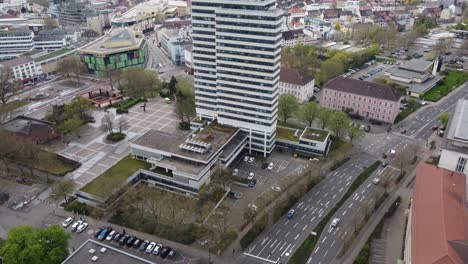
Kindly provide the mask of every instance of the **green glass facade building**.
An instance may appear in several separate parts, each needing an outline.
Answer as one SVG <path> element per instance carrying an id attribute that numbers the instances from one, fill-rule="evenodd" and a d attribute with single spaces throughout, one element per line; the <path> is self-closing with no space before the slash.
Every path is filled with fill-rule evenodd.
<path id="1" fill-rule="evenodd" d="M 105 56 L 92 54 L 83 54 L 79 55 L 81 60 L 86 66 L 88 70 L 88 73 L 93 74 L 99 77 L 104 77 L 107 70 L 120 69 L 124 69 L 128 67 L 139 66 L 144 66 L 146 61 L 146 54 L 145 50 L 134 50 L 136 51 L 131 51 L 109 55 Z"/>

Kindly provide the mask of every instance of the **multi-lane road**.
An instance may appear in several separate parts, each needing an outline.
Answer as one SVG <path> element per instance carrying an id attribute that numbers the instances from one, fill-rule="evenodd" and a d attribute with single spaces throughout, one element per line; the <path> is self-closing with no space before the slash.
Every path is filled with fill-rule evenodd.
<path id="1" fill-rule="evenodd" d="M 299 213 L 292 219 L 282 218 L 270 228 L 261 234 L 249 247 L 238 262 L 243 263 L 287 263 L 291 256 L 331 208 L 335 206 L 347 190 L 352 182 L 363 170 L 362 166 L 367 166 L 380 159 L 383 153 L 387 153 L 392 149 L 399 153 L 403 151 L 412 144 L 420 144 L 427 141 L 434 132 L 431 128 L 434 123 L 438 123 L 437 116 L 443 112 L 452 112 L 457 99 L 468 98 L 468 85 L 464 85 L 436 104 L 425 106 L 414 114 L 394 127 L 394 133 L 368 134 L 360 145 L 360 152 L 334 172 L 328 175 L 322 182 L 309 192 L 293 207 Z M 342 239 L 345 234 L 347 224 L 361 208 L 370 202 L 377 186 L 371 184 L 374 177 L 389 177 L 394 178 L 398 173 L 398 169 L 390 166 L 384 169 L 381 168 L 370 177 L 345 203 L 335 214 L 333 218 L 341 218 L 341 225 L 337 228 L 324 230 L 320 239 L 309 259 L 309 263 L 331 263 L 336 259 L 343 245 Z M 399 127 L 407 129 L 407 134 L 400 134 Z"/>

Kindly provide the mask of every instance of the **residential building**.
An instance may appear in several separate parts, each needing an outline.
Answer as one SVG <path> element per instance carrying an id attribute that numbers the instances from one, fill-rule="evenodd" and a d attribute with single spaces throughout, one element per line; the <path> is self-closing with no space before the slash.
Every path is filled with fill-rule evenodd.
<path id="1" fill-rule="evenodd" d="M 450 122 L 445 132 L 444 144 L 443 145 L 438 166 L 449 170 L 454 171 L 468 175 L 468 100 L 460 99 L 456 104 L 454 112 L 450 118 Z"/>
<path id="2" fill-rule="evenodd" d="M 367 118 L 380 121 L 386 123 L 393 124 L 400 110 L 400 100 L 401 96 L 396 89 L 388 85 L 347 78 L 338 77 L 326 83 L 323 87 L 320 103 L 322 107 L 357 115 Z"/>
<path id="3" fill-rule="evenodd" d="M 423 59 L 411 59 L 411 60 L 397 67 L 390 68 L 384 73 L 387 78 L 401 85 L 405 86 L 409 86 L 408 92 L 409 96 L 418 97 L 436 85 L 439 81 L 443 79 L 443 76 L 439 75 L 433 75 L 433 70 L 434 62 Z"/>
<path id="4" fill-rule="evenodd" d="M 330 149 L 332 142 L 330 136 L 330 132 L 325 130 L 314 128 L 309 127 L 305 129 L 295 129 L 284 127 L 277 127 L 277 132 L 276 130 L 277 138 L 276 143 L 277 147 L 284 148 L 303 153 L 323 156 L 327 155 Z"/>
<path id="5" fill-rule="evenodd" d="M 19 137 L 29 140 L 37 144 L 41 144 L 46 142 L 52 139 L 58 138 L 59 134 L 57 129 L 54 123 L 29 117 L 23 116 L 18 116 L 0 125 L 1 129 L 3 129 L 14 134 Z"/>
<path id="6" fill-rule="evenodd" d="M 227 167 L 234 161 L 239 153 L 243 150 L 247 143 L 247 136 L 237 128 L 224 126 L 214 121 L 192 132 L 189 136 L 180 135 L 157 130 L 151 130 L 146 133 L 135 140 L 130 144 L 132 155 L 135 159 L 143 160 L 151 164 L 151 170 L 139 170 L 139 177 L 149 183 L 167 189 L 197 195 L 201 187 L 208 184 L 213 173 L 217 170 L 219 166 Z"/>
<path id="7" fill-rule="evenodd" d="M 0 60 L 10 59 L 32 50 L 34 47 L 34 43 L 33 39 L 34 35 L 33 31 L 24 29 L 12 29 L 0 31 Z"/>
<path id="8" fill-rule="evenodd" d="M 290 30 L 282 32 L 282 42 L 281 46 L 284 47 L 293 47 L 297 45 L 298 44 L 303 44 L 305 41 L 305 35 L 303 29 L 297 29 L 295 30 Z"/>
<path id="9" fill-rule="evenodd" d="M 312 38 L 318 40 L 322 39 L 326 39 L 328 34 L 333 28 L 333 26 L 331 22 L 319 18 L 311 17 L 305 17 L 304 20 L 305 25 L 304 28 L 308 30 L 312 33 Z"/>
<path id="10" fill-rule="evenodd" d="M 23 56 L 12 59 L 1 62 L 1 65 L 7 67 L 11 70 L 13 74 L 15 79 L 20 80 L 24 82 L 33 81 L 37 80 L 38 76 L 42 74 L 41 68 L 37 66 L 33 59 L 29 56 Z"/>
<path id="11" fill-rule="evenodd" d="M 193 57 L 197 116 L 202 119 L 216 119 L 221 124 L 240 128 L 245 133 L 249 135 L 248 151 L 257 151 L 265 155 L 271 153 L 275 144 L 275 137 L 279 88 L 280 64 L 283 17 L 283 11 L 275 8 L 276 0 L 253 1 L 249 0 L 241 0 L 230 3 L 224 2 L 214 2 L 210 0 L 192 0 Z"/>
<path id="12" fill-rule="evenodd" d="M 77 50 L 81 61 L 85 63 L 87 69 L 90 74 L 94 74 L 98 76 L 105 76 L 107 70 L 118 69 L 122 69 L 135 66 L 143 66 L 146 62 L 146 43 L 142 32 L 131 27 L 127 28 L 115 27 L 110 32 L 94 41 L 87 44 Z"/>
<path id="13" fill-rule="evenodd" d="M 404 256 L 405 263 L 414 264 L 437 264 L 444 263 L 459 264 L 468 263 L 468 231 L 465 224 L 468 223 L 468 213 L 466 205 L 466 176 L 460 173 L 458 173 L 421 162 L 418 166 L 415 184 L 415 188 L 410 211 L 408 218 Z"/>
<path id="14" fill-rule="evenodd" d="M 182 30 L 174 29 L 161 29 L 157 31 L 157 35 L 158 43 L 163 51 L 171 60 L 174 64 L 179 66 L 185 64 L 185 58 L 184 60 L 185 52 L 185 44 L 189 43 L 188 36 L 184 35 Z"/>
<path id="15" fill-rule="evenodd" d="M 302 102 L 307 102 L 313 97 L 314 89 L 314 79 L 311 77 L 309 77 L 299 71 L 300 70 L 287 68 L 281 67 L 280 77 L 279 90 L 280 94 L 288 93 L 293 95 L 297 98 L 299 102 L 304 103 Z"/>

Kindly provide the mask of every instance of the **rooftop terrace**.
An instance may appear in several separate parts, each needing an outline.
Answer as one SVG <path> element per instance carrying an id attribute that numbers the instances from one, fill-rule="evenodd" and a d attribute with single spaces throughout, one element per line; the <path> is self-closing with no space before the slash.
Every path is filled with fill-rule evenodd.
<path id="1" fill-rule="evenodd" d="M 329 131 L 319 129 L 311 128 L 306 128 L 301 136 L 301 138 L 315 141 L 324 142 L 328 136 L 329 135 Z"/>

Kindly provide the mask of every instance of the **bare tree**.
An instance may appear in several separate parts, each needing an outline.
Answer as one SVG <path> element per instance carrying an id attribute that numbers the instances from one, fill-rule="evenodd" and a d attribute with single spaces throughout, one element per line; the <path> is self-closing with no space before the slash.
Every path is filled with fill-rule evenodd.
<path id="1" fill-rule="evenodd" d="M 117 128 L 120 134 L 123 130 L 127 129 L 129 125 L 127 119 L 122 117 L 117 120 Z"/>
<path id="2" fill-rule="evenodd" d="M 60 181 L 53 190 L 53 192 L 55 195 L 63 197 L 65 202 L 69 201 L 68 200 L 68 196 L 72 193 L 73 193 L 75 186 L 75 182 L 71 179 L 65 179 L 61 181 Z"/>
<path id="3" fill-rule="evenodd" d="M 109 113 L 108 113 L 102 118 L 101 122 L 101 126 L 104 131 L 110 134 L 112 134 L 114 130 L 114 120 L 115 118 L 113 114 Z"/>
<path id="4" fill-rule="evenodd" d="M 85 68 L 84 66 L 76 56 L 70 56 L 60 61 L 58 67 L 59 65 L 58 70 L 64 77 L 69 79 L 70 82 L 74 83 L 72 78 L 75 78 L 78 85 L 80 82 L 81 75 L 85 72 Z"/>
<path id="5" fill-rule="evenodd" d="M 9 102 L 11 98 L 15 96 L 21 88 L 21 83 L 20 81 L 15 79 L 13 73 L 13 71 L 8 67 L 4 66 L 0 66 L 0 101 L 1 105 L 5 105 L 8 101 Z"/>

